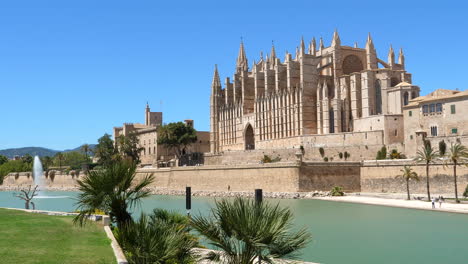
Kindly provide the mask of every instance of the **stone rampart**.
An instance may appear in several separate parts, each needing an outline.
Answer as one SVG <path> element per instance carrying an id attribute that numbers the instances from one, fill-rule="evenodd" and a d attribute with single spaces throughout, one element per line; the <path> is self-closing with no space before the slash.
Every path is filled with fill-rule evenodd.
<path id="1" fill-rule="evenodd" d="M 410 181 L 410 193 L 426 194 L 426 169 L 425 164 L 417 164 L 411 160 L 382 160 L 380 161 L 364 161 L 361 170 L 361 192 L 377 192 L 402 193 L 406 193 L 406 183 L 403 179 L 395 177 L 402 174 L 403 165 L 408 165 L 412 167 L 415 172 L 420 176 L 420 181 Z M 453 168 L 449 163 L 448 167 L 441 163 L 437 164 L 431 164 L 429 175 L 431 193 L 436 194 L 450 194 L 454 193 Z M 464 166 L 458 166 L 457 170 L 458 192 L 461 197 L 468 183 L 468 167 Z"/>

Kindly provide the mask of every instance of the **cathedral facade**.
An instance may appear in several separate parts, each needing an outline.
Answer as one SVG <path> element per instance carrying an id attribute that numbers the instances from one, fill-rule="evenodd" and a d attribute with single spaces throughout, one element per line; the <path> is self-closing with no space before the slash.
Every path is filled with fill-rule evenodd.
<path id="1" fill-rule="evenodd" d="M 412 84 L 412 75 L 405 70 L 405 58 L 401 48 L 396 61 L 394 51 L 391 45 L 386 62 L 378 57 L 371 36 L 368 36 L 365 48 L 342 45 L 339 35 L 335 32 L 330 46 L 325 47 L 321 38 L 318 47 L 314 38 L 307 46 L 302 38 L 294 56 L 287 52 L 283 62 L 277 57 L 274 45 L 265 59 L 261 53 L 258 61 L 249 66 L 244 45 L 241 41 L 233 79 L 226 78 L 223 86 L 216 66 L 211 88 L 210 128 L 210 153 L 219 153 L 227 151 L 285 148 L 298 148 L 304 146 L 332 146 L 338 144 L 360 144 L 368 140 L 382 145 L 401 144 L 404 138 L 402 109 L 410 100 L 419 96 L 419 87 Z"/>

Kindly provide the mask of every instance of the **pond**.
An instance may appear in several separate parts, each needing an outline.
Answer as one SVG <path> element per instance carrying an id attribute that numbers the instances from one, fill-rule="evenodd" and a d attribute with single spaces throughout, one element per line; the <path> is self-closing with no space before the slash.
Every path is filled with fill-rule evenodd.
<path id="1" fill-rule="evenodd" d="M 313 235 L 313 241 L 301 253 L 299 258 L 303 260 L 329 264 L 356 263 L 446 263 L 466 263 L 468 256 L 468 215 L 368 205 L 315 200 L 265 199 L 271 202 L 278 202 L 283 206 L 290 208 L 295 215 L 295 224 L 299 227 L 306 226 Z M 143 200 L 140 208 L 135 211 L 136 216 L 142 211 L 148 212 L 157 207 L 178 211 L 185 214 L 185 198 L 181 196 L 152 196 Z M 74 211 L 76 192 L 48 192 L 47 195 L 59 196 L 68 196 L 64 198 L 36 199 L 36 207 L 41 210 Z M 192 214 L 207 214 L 214 202 L 214 198 L 200 197 L 192 197 Z M 11 207 L 24 208 L 24 203 L 13 196 L 13 192 L 0 192 L 0 207 Z"/>

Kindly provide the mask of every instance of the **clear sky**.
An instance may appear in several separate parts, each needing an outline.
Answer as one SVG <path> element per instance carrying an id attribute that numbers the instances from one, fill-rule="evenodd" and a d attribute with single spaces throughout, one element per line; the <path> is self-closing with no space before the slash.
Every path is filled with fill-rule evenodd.
<path id="1" fill-rule="evenodd" d="M 323 37 L 327 47 L 330 43 L 334 29 L 338 29 L 343 46 L 356 43 L 363 48 L 368 32 L 371 32 L 379 57 L 386 60 L 390 43 L 397 52 L 400 47 L 404 48 L 407 70 L 413 74 L 413 83 L 420 86 L 423 94 L 439 88 L 464 90 L 468 88 L 467 46 L 468 34 L 467 4 L 462 1 L 242 1 L 119 1 L 89 0 L 71 1 L 55 0 L 41 1 L 34 0 L 1 1 L 0 11 L 0 149 L 15 147 L 40 146 L 59 150 L 76 147 L 84 143 L 95 143 L 100 136 L 125 122 L 144 122 L 144 108 L 148 100 L 153 111 L 163 111 L 164 122 L 194 119 L 197 130 L 209 130 L 209 95 L 214 63 L 218 65 L 222 79 L 233 74 L 241 36 L 244 40 L 249 63 L 258 58 L 260 51 L 269 52 L 273 39 L 279 56 L 283 58 L 286 50 L 293 53 L 302 36 L 306 39 Z"/>

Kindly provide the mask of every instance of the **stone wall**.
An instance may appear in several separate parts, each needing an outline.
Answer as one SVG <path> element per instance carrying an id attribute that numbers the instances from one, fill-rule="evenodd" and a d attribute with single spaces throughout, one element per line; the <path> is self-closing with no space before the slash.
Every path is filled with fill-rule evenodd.
<path id="1" fill-rule="evenodd" d="M 416 164 L 411 160 L 384 160 L 382 161 L 366 161 L 361 168 L 361 192 L 377 192 L 402 193 L 406 193 L 406 183 L 402 178 L 395 178 L 401 174 L 404 165 L 410 165 L 421 178 L 420 182 L 414 181 L 410 181 L 410 192 L 423 194 L 427 192 L 426 185 L 426 169 L 424 164 Z M 450 194 L 454 193 L 453 173 L 453 166 L 446 167 L 442 164 L 434 164 L 430 166 L 430 192 L 436 195 L 441 194 Z M 458 192 L 461 197 L 468 183 L 468 167 L 463 166 L 459 166 L 457 170 Z"/>
<path id="2" fill-rule="evenodd" d="M 343 187 L 344 191 L 349 192 L 358 192 L 361 190 L 360 185 L 360 162 L 337 162 L 325 163 L 321 162 L 319 163 L 306 163 L 300 167 L 299 180 L 299 191 L 304 192 L 308 192 L 317 190 L 322 191 L 329 191 L 335 186 Z"/>

